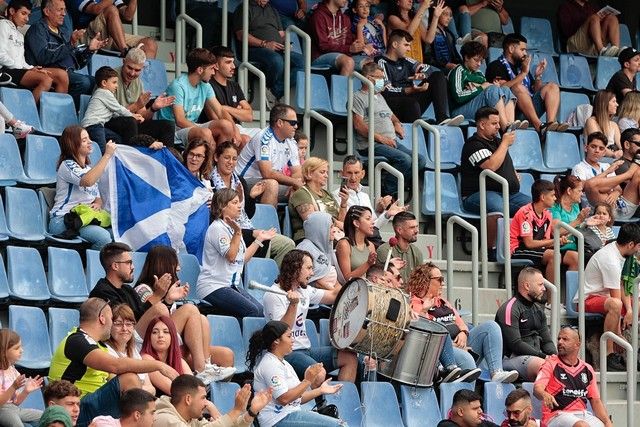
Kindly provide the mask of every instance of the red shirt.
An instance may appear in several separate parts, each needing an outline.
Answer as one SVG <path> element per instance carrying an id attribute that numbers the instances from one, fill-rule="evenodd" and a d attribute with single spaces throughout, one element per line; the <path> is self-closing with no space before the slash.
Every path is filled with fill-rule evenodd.
<path id="1" fill-rule="evenodd" d="M 525 249 L 522 237 L 532 237 L 535 240 L 551 239 L 551 231 L 552 214 L 547 208 L 543 212 L 542 217 L 539 217 L 535 211 L 531 202 L 518 210 L 511 222 L 510 229 L 510 252 L 512 253 L 519 248 Z"/>
<path id="2" fill-rule="evenodd" d="M 592 367 L 584 361 L 579 359 L 577 366 L 570 366 L 566 364 L 556 355 L 548 356 L 536 378 L 535 385 L 542 384 L 545 386 L 545 391 L 553 395 L 559 406 L 552 411 L 543 404 L 542 411 L 543 413 L 542 422 L 544 426 L 556 415 L 560 412 L 574 412 L 585 411 L 587 408 L 587 400 L 600 398 L 599 391 L 597 386 L 595 373 Z"/>

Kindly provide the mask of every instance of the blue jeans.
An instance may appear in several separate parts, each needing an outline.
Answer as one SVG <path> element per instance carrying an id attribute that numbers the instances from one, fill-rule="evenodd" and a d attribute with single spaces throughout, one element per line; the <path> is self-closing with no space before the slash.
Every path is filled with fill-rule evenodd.
<path id="1" fill-rule="evenodd" d="M 456 37 L 463 37 L 467 34 L 471 33 L 472 29 L 471 20 L 471 15 L 468 13 L 457 13 L 453 12 L 456 19 L 457 27 L 459 30 Z M 454 20 L 449 21 L 454 23 Z M 451 29 L 451 24 L 448 28 Z"/>
<path id="2" fill-rule="evenodd" d="M 90 139 L 98 144 L 102 153 L 104 153 L 107 141 L 111 140 L 117 144 L 121 144 L 123 143 L 122 139 L 119 134 L 111 130 L 100 124 L 87 126 L 85 129 L 89 135 Z"/>
<path id="3" fill-rule="evenodd" d="M 341 420 L 324 415 L 319 414 L 316 412 L 300 409 L 300 410 L 289 414 L 283 419 L 274 425 L 274 427 L 302 427 L 306 426 L 315 427 L 328 427 L 341 426 L 346 425 Z"/>
<path id="4" fill-rule="evenodd" d="M 261 64 L 260 68 L 265 72 L 266 82 L 267 87 L 271 90 L 274 96 L 279 99 L 284 95 L 284 52 L 277 52 L 267 48 L 257 48 L 253 47 L 249 49 L 249 60 Z M 291 80 L 292 86 L 295 86 L 297 71 L 304 71 L 304 59 L 301 54 L 291 51 Z"/>
<path id="5" fill-rule="evenodd" d="M 79 233 L 80 237 L 89 242 L 92 243 L 92 249 L 99 250 L 108 243 L 111 243 L 113 240 L 110 229 L 104 228 L 97 225 L 88 225 L 80 228 Z M 66 229 L 63 216 L 50 217 L 49 226 L 49 233 L 53 235 L 59 234 L 65 231 Z"/>
<path id="6" fill-rule="evenodd" d="M 443 367 L 448 368 L 452 366 L 452 365 L 456 365 L 455 355 L 452 342 L 450 335 L 447 335 L 444 344 L 443 348 L 440 355 L 439 360 Z"/>
<path id="7" fill-rule="evenodd" d="M 486 191 L 487 213 L 493 213 L 497 212 L 501 213 L 503 209 L 503 201 L 502 192 Z M 531 202 L 531 198 L 523 193 L 519 192 L 517 193 L 511 193 L 509 197 L 509 211 L 510 217 L 513 217 L 518 210 L 523 206 Z M 471 213 L 480 214 L 480 193 L 478 192 L 470 195 L 463 200 L 463 208 Z"/>
<path id="8" fill-rule="evenodd" d="M 472 348 L 473 351 L 481 357 L 477 362 L 478 364 L 484 360 L 488 366 L 489 370 L 491 374 L 502 369 L 502 363 L 503 347 L 501 331 L 499 325 L 493 321 L 488 321 L 471 328 L 467 342 L 467 346 Z M 463 369 L 472 369 L 478 367 L 473 357 L 468 351 L 454 347 L 455 358 L 458 366 Z"/>
<path id="9" fill-rule="evenodd" d="M 299 378 L 304 378 L 304 373 L 308 367 L 316 363 L 323 363 L 326 372 L 330 372 L 338 368 L 337 363 L 337 350 L 331 346 L 320 346 L 307 349 L 301 349 L 292 351 L 291 353 L 285 356 L 285 360 L 291 364 Z"/>
<path id="10" fill-rule="evenodd" d="M 410 179 L 412 172 L 412 150 L 399 144 L 395 148 L 381 143 L 374 143 L 374 155 L 386 158 L 388 163 L 395 168 L 406 177 L 405 180 Z M 382 195 L 389 195 L 397 193 L 397 182 L 396 178 L 385 173 L 384 172 L 382 182 Z M 419 170 L 425 169 L 426 161 L 423 155 L 418 154 L 418 166 Z M 360 154 L 367 157 L 367 150 L 359 150 Z M 406 182 L 407 185 L 411 185 L 410 182 Z"/>
<path id="11" fill-rule="evenodd" d="M 474 119 L 476 112 L 479 108 L 487 106 L 494 108 L 501 99 L 505 104 L 512 100 L 515 102 L 516 98 L 510 90 L 509 88 L 492 85 L 486 88 L 472 99 L 464 104 L 458 106 L 451 111 L 451 116 L 462 114 L 466 119 Z"/>
<path id="12" fill-rule="evenodd" d="M 312 61 L 312 66 L 327 66 L 331 67 L 332 71 L 340 71 L 337 66 L 337 59 L 342 55 L 347 55 L 337 52 L 330 52 L 321 55 Z M 369 56 L 360 54 L 351 56 L 354 62 L 354 71 L 361 71 L 363 63 L 367 62 L 371 62 L 371 58 Z"/>
<path id="13" fill-rule="evenodd" d="M 211 304 L 215 309 L 221 311 L 221 314 L 242 318 L 247 316 L 252 317 L 261 317 L 264 315 L 262 305 L 254 298 L 242 288 L 233 287 L 229 287 L 221 288 L 207 295 L 204 300 Z"/>
<path id="14" fill-rule="evenodd" d="M 114 418 L 120 418 L 120 411 L 118 403 L 120 398 L 120 390 L 119 377 L 116 376 L 92 393 L 85 395 L 80 402 L 80 412 L 76 427 L 87 427 L 95 417 L 100 415 L 111 416 Z"/>

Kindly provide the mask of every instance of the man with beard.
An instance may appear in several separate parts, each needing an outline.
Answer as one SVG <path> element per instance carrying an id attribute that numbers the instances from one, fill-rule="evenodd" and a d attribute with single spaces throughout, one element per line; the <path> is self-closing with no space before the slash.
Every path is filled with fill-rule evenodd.
<path id="1" fill-rule="evenodd" d="M 505 413 L 506 419 L 501 423 L 500 427 L 537 427 L 538 425 L 535 419 L 531 415 L 533 411 L 531 397 L 527 390 L 520 388 L 510 392 L 505 400 Z"/>
<path id="2" fill-rule="evenodd" d="M 403 283 L 407 283 L 411 272 L 419 265 L 423 263 L 424 259 L 423 254 L 416 243 L 418 234 L 418 229 L 419 225 L 415 216 L 410 212 L 404 211 L 396 214 L 393 218 L 392 223 L 397 241 L 396 245 L 391 247 L 389 243 L 382 244 L 377 250 L 377 263 L 384 265 L 389 251 L 392 253 L 391 259 L 400 258 L 394 261 L 394 265 L 399 268 Z"/>
<path id="3" fill-rule="evenodd" d="M 510 88 L 517 99 L 516 107 L 543 137 L 547 131 L 558 131 L 563 132 L 568 129 L 568 125 L 564 123 L 559 124 L 556 120 L 559 108 L 560 98 L 560 90 L 558 85 L 554 83 L 543 83 L 542 77 L 547 65 L 546 59 L 541 59 L 534 70 L 530 69 L 532 58 L 527 52 L 527 39 L 519 34 L 513 33 L 505 36 L 503 43 L 503 55 L 489 64 L 485 73 L 487 81 L 502 86 Z M 546 112 L 548 122 L 543 124 L 540 118 Z"/>
<path id="4" fill-rule="evenodd" d="M 534 386 L 534 395 L 543 402 L 542 413 L 542 425 L 549 427 L 609 427 L 613 425 L 609 417 L 605 406 L 600 397 L 596 379 L 596 375 L 591 365 L 582 360 L 578 356 L 580 345 L 580 336 L 576 328 L 571 326 L 563 326 L 559 332 L 558 337 L 558 354 L 548 357 L 537 376 Z M 587 399 L 593 410 L 593 415 L 587 411 Z"/>
<path id="5" fill-rule="evenodd" d="M 86 427 L 97 415 L 108 415 L 118 419 L 120 415 L 118 404 L 121 393 L 127 390 L 140 387 L 138 373 L 146 373 L 158 371 L 171 380 L 178 376 L 177 372 L 171 367 L 160 361 L 136 359 L 125 357 L 115 357 L 109 354 L 103 342 L 109 338 L 112 324 L 112 311 L 108 301 L 98 298 L 90 298 L 81 305 L 79 327 L 75 328 L 61 341 L 53 355 L 49 372 L 49 381 L 66 380 L 76 385 L 83 395 L 80 401 L 80 414 L 76 425 L 80 427 Z"/>
<path id="6" fill-rule="evenodd" d="M 503 340 L 503 350 L 506 357 L 503 361 L 503 370 L 517 370 L 521 378 L 525 381 L 532 381 L 536 376 L 548 355 L 556 354 L 556 349 L 551 336 L 543 306 L 545 293 L 544 279 L 542 274 L 537 268 L 527 267 L 519 273 L 517 294 L 501 306 L 496 313 L 495 320 L 501 328 Z"/>
<path id="7" fill-rule="evenodd" d="M 438 423 L 437 427 L 497 427 L 497 425 L 490 421 L 484 419 L 484 415 L 482 407 L 482 398 L 479 394 L 471 390 L 463 389 L 457 391 L 454 395 L 452 405 L 450 409 L 448 418 L 443 420 Z"/>

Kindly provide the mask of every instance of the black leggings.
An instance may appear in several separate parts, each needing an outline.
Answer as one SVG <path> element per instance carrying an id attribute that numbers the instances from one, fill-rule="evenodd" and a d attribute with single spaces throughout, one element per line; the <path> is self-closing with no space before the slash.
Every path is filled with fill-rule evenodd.
<path id="1" fill-rule="evenodd" d="M 436 121 L 438 124 L 449 117 L 447 81 L 444 75 L 441 71 L 435 71 L 429 75 L 427 81 L 429 85 L 428 89 L 424 92 L 418 92 L 410 95 L 385 91 L 383 95 L 390 108 L 402 123 L 412 123 L 417 119 L 421 118 L 423 114 L 431 103 L 433 102 Z"/>

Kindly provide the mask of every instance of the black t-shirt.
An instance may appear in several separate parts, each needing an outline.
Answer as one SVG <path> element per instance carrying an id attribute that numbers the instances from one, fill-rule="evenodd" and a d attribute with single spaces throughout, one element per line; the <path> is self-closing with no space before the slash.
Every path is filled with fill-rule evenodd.
<path id="1" fill-rule="evenodd" d="M 461 158 L 461 193 L 463 197 L 467 197 L 475 193 L 479 192 L 479 176 L 483 169 L 479 166 L 485 161 L 496 151 L 501 141 L 497 137 L 493 140 L 486 140 L 480 137 L 475 133 L 463 146 Z M 507 151 L 503 162 L 495 172 L 506 179 L 509 185 L 509 191 L 512 195 L 520 191 L 520 184 L 511 157 Z M 502 191 L 501 185 L 493 179 L 486 179 L 486 190 L 500 192 Z"/>
<path id="2" fill-rule="evenodd" d="M 461 427 L 457 423 L 451 420 L 447 419 L 443 420 L 438 423 L 437 427 Z M 482 421 L 479 427 L 499 427 L 498 425 L 490 421 Z"/>
<path id="3" fill-rule="evenodd" d="M 222 85 L 213 78 L 210 81 L 216 97 L 221 105 L 229 106 L 235 108 L 239 105 L 240 102 L 246 99 L 244 94 L 240 86 L 236 81 L 228 80 L 226 85 Z M 236 123 L 240 123 L 241 122 L 235 119 Z"/>
<path id="4" fill-rule="evenodd" d="M 622 104 L 621 103 L 624 97 L 622 91 L 625 89 L 629 89 L 634 90 L 636 87 L 636 76 L 630 81 L 621 69 L 613 75 L 609 81 L 607 85 L 606 90 L 614 93 L 616 97 L 618 104 Z"/>
<path id="5" fill-rule="evenodd" d="M 109 302 L 112 307 L 119 304 L 127 304 L 133 310 L 136 320 L 140 319 L 147 309 L 151 307 L 151 303 L 141 301 L 140 297 L 132 287 L 125 284 L 121 288 L 117 288 L 110 283 L 106 278 L 103 278 L 98 281 L 96 285 L 90 293 L 89 297 L 97 297 Z"/>

